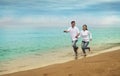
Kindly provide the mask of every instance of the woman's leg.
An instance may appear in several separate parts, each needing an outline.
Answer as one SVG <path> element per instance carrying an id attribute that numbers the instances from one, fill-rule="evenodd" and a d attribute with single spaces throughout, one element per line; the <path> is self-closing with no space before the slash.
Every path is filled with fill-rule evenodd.
<path id="1" fill-rule="evenodd" d="M 88 47 L 89 42 L 85 42 L 84 49 L 90 49 L 90 47 Z"/>
<path id="2" fill-rule="evenodd" d="M 86 57 L 86 51 L 84 50 L 89 49 L 90 51 L 90 47 L 88 47 L 89 42 L 82 41 L 82 50 Z"/>
<path id="3" fill-rule="evenodd" d="M 85 49 L 85 43 L 86 42 L 82 41 L 81 46 L 83 53 L 86 54 Z"/>
<path id="4" fill-rule="evenodd" d="M 88 47 L 89 43 L 90 42 L 85 42 L 85 47 L 84 48 L 89 50 L 90 52 L 90 47 Z"/>

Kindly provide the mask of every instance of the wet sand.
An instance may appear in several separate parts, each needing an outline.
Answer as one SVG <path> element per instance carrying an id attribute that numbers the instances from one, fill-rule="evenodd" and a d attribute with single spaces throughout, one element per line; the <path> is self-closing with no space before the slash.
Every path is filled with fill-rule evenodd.
<path id="1" fill-rule="evenodd" d="M 45 67 L 31 70 L 23 71 L 9 74 L 3 75 L 0 76 L 120 76 L 120 50 L 115 50 L 110 52 L 104 53 L 103 53 L 93 56 L 80 59 L 76 60 L 73 60 L 68 62 L 57 64 L 50 65 Z"/>

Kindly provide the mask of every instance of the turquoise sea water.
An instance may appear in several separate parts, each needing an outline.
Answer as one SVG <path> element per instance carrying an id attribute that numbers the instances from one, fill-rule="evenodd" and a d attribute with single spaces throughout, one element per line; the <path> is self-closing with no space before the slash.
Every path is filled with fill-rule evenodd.
<path id="1" fill-rule="evenodd" d="M 14 58 L 21 57 L 27 55 L 29 55 L 37 53 L 42 53 L 50 51 L 61 48 L 67 48 L 71 47 L 71 40 L 69 34 L 67 34 L 63 33 L 63 30 L 68 28 L 64 27 L 43 27 L 41 28 L 25 28 L 17 29 L 19 28 L 9 29 L 1 28 L 0 31 L 0 62 L 13 59 Z M 95 28 L 89 27 L 90 31 L 91 31 L 93 36 L 93 40 L 90 45 L 93 49 L 94 50 L 98 49 L 102 49 L 114 46 L 120 46 L 120 28 L 118 27 L 107 27 L 103 28 L 93 27 Z M 78 44 L 80 47 L 81 40 L 80 38 Z M 80 29 L 81 31 L 81 28 Z"/>

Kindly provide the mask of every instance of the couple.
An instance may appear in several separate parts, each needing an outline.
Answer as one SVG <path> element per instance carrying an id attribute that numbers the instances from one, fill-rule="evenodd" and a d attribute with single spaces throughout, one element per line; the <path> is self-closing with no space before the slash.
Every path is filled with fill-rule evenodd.
<path id="1" fill-rule="evenodd" d="M 88 31 L 87 26 L 86 24 L 81 27 L 83 28 L 81 32 L 79 30 L 75 25 L 75 21 L 71 21 L 71 27 L 67 28 L 69 29 L 64 31 L 66 33 L 68 33 L 69 32 L 71 36 L 72 40 L 72 43 L 74 44 L 72 44 L 74 52 L 75 52 L 75 57 L 79 56 L 78 55 L 78 50 L 77 52 L 78 48 L 76 45 L 77 42 L 79 37 L 83 38 L 82 39 L 82 41 L 81 48 L 84 54 L 85 57 L 86 55 L 86 51 L 84 50 L 88 49 L 90 52 L 90 47 L 88 47 L 89 41 L 93 40 L 92 39 L 92 36 L 90 32 Z"/>

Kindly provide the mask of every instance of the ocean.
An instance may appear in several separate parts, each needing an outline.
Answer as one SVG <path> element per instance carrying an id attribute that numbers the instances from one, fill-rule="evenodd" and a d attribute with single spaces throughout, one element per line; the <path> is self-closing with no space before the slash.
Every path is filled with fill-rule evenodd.
<path id="1" fill-rule="evenodd" d="M 36 60 L 43 59 L 41 54 L 48 54 L 46 57 L 47 60 L 49 58 L 49 62 L 50 62 L 50 58 L 51 56 L 49 57 L 49 53 L 54 53 L 56 57 L 57 53 L 55 52 L 58 52 L 64 54 L 64 53 L 57 49 L 71 49 L 69 52 L 74 53 L 72 52 L 71 43 L 71 39 L 69 35 L 69 33 L 63 33 L 63 30 L 67 29 L 67 27 L 43 27 L 39 28 L 0 28 L 0 73 L 5 71 L 9 71 L 10 70 L 9 67 L 13 69 L 11 65 L 13 65 L 17 63 L 19 63 L 22 61 L 15 61 L 16 60 L 23 57 L 23 58 L 27 56 L 30 58 L 32 58 L 28 56 L 30 56 L 37 55 L 37 57 L 40 57 Z M 94 51 L 99 51 L 110 48 L 110 47 L 119 46 L 120 46 L 120 27 L 89 27 L 89 31 L 92 33 L 93 39 L 90 43 L 90 45 L 89 45 L 92 49 Z M 77 44 L 80 48 L 81 41 L 81 38 L 80 38 Z M 36 57 L 35 56 L 32 60 L 31 63 L 35 60 Z M 30 62 L 30 61 L 27 63 L 25 63 L 28 67 L 29 65 L 26 64 L 29 64 Z M 24 62 L 23 64 L 22 62 L 21 66 L 24 66 Z M 14 61 L 16 62 L 12 63 L 10 62 Z M 81 30 L 81 27 L 78 28 Z M 54 55 L 52 57 L 54 58 Z M 54 61 L 56 59 L 52 60 Z M 48 60 L 44 61 L 47 62 L 47 61 Z M 18 66 L 17 64 L 16 68 Z M 42 62 L 44 62 L 43 60 Z"/>

